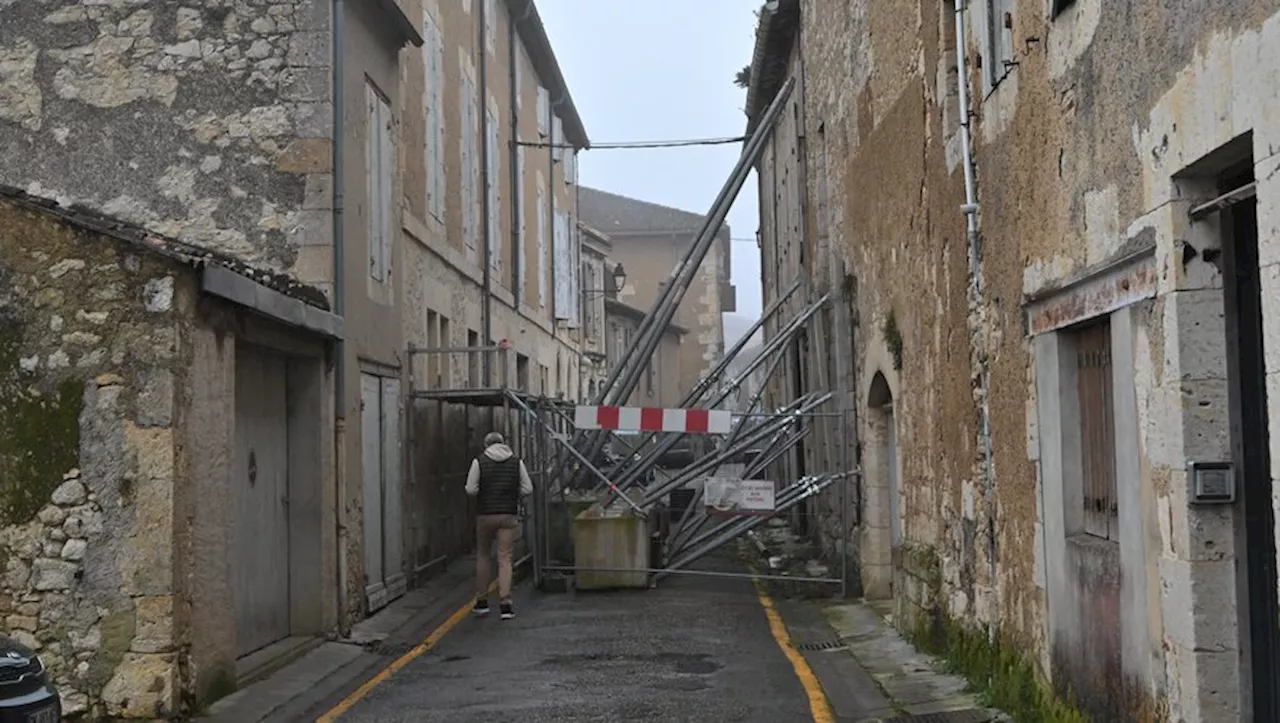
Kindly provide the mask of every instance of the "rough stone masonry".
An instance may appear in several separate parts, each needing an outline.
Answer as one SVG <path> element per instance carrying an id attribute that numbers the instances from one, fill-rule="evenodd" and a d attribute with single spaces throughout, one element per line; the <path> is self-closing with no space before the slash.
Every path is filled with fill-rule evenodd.
<path id="1" fill-rule="evenodd" d="M 33 211 L 0 203 L 0 629 L 38 652 L 62 694 L 65 714 L 122 717 L 163 717 L 176 713 L 182 676 L 175 618 L 175 593 L 173 496 L 178 481 L 175 393 L 181 383 L 182 283 L 172 264 L 122 249 L 120 244 L 61 225 Z"/>
<path id="2" fill-rule="evenodd" d="M 232 254 L 249 262 L 297 272 L 305 282 L 327 280 L 331 233 L 329 214 L 331 111 L 329 88 L 329 3 L 321 1 L 213 0 L 185 3 L 151 0 L 99 0 L 84 2 L 0 0 L 0 158 L 0 182 L 68 202 L 79 202 L 155 231 Z"/>

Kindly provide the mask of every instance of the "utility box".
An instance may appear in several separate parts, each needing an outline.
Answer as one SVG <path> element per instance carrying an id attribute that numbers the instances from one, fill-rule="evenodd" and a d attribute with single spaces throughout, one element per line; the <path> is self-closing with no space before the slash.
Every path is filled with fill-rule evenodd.
<path id="1" fill-rule="evenodd" d="M 650 551 L 650 521 L 637 515 L 626 502 L 619 502 L 606 511 L 598 502 L 573 518 L 573 539 L 575 566 L 580 569 L 575 573 L 575 587 L 580 590 L 594 590 L 648 587 Z M 596 568 L 614 570 L 609 572 L 585 571 L 581 568 Z"/>

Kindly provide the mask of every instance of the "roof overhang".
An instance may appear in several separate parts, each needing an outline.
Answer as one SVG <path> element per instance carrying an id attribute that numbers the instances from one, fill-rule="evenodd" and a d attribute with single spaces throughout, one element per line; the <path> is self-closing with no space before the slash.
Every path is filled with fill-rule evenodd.
<path id="1" fill-rule="evenodd" d="M 421 47 L 424 43 L 424 39 L 418 31 L 415 23 L 409 18 L 396 0 L 376 0 L 375 4 L 388 20 L 391 26 L 400 37 L 402 44 L 411 44 L 416 47 Z"/>
<path id="2" fill-rule="evenodd" d="M 343 339 L 343 321 L 341 317 L 291 297 L 223 267 L 214 265 L 204 266 L 201 275 L 201 289 L 205 293 L 222 298 L 289 326 L 300 328 L 333 339 Z"/>
<path id="3" fill-rule="evenodd" d="M 590 149 L 590 142 L 559 65 L 534 0 L 505 0 L 509 14 L 526 49 L 537 74 L 550 92 L 553 109 L 561 120 L 566 139 L 578 150 Z"/>
<path id="4" fill-rule="evenodd" d="M 748 118 L 747 134 L 753 131 L 761 113 L 769 106 L 789 74 L 789 58 L 798 32 L 801 11 L 800 0 L 768 0 L 761 9 L 757 28 L 744 110 Z"/>

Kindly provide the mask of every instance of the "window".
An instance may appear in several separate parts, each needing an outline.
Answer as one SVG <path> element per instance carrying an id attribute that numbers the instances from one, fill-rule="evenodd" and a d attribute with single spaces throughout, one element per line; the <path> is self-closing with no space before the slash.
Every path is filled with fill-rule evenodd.
<path id="1" fill-rule="evenodd" d="M 366 182 L 368 205 L 367 226 L 370 276 L 376 281 L 385 282 L 389 276 L 392 250 L 394 198 L 393 185 L 395 157 L 392 134 L 392 116 L 389 102 L 374 85 L 366 83 Z"/>
<path id="2" fill-rule="evenodd" d="M 537 104 L 538 130 L 540 138 L 544 140 L 548 137 L 549 130 L 548 126 L 550 117 L 550 102 L 548 89 L 539 84 L 537 95 Z"/>
<path id="3" fill-rule="evenodd" d="M 514 244 L 516 252 L 516 262 L 513 269 L 513 287 L 517 303 L 525 302 L 525 279 L 527 272 L 526 252 L 525 245 L 526 238 L 525 187 L 524 163 L 525 157 L 525 147 L 517 147 L 515 161 L 516 165 L 514 198 L 512 214 Z"/>
<path id="4" fill-rule="evenodd" d="M 517 51 L 512 61 L 514 65 L 515 86 L 514 91 L 516 108 L 521 110 L 524 82 L 523 83 L 524 72 L 524 66 L 527 61 L 527 54 L 522 43 L 517 46 Z"/>
<path id="5" fill-rule="evenodd" d="M 564 162 L 564 181 L 565 185 L 570 185 L 576 182 L 576 152 L 573 148 L 565 149 Z"/>
<path id="6" fill-rule="evenodd" d="M 444 60 L 443 39 L 439 29 L 432 17 L 424 11 L 423 56 L 424 65 L 425 149 L 427 208 L 429 213 L 437 219 L 443 221 L 445 205 L 445 179 L 443 95 L 444 71 Z"/>
<path id="7" fill-rule="evenodd" d="M 538 241 L 536 270 L 538 275 L 538 292 L 539 306 L 545 308 L 547 302 L 548 288 L 548 276 L 546 266 L 548 255 L 548 210 L 545 201 L 543 188 L 539 185 L 536 196 L 537 208 Z"/>
<path id="8" fill-rule="evenodd" d="M 428 349 L 437 349 L 443 346 L 440 341 L 438 315 L 436 312 L 428 310 L 426 316 L 426 345 Z M 441 388 L 439 359 L 441 355 L 433 352 L 428 352 L 426 356 L 427 378 L 428 387 L 435 389 Z"/>
<path id="9" fill-rule="evenodd" d="M 486 235 L 489 251 L 489 262 L 491 269 L 496 271 L 501 267 L 502 241 L 500 234 L 501 202 L 500 190 L 501 184 L 499 173 L 500 167 L 499 144 L 499 129 L 496 112 L 491 109 L 487 112 L 486 150 L 487 156 L 487 175 L 488 217 L 486 221 Z"/>
<path id="10" fill-rule="evenodd" d="M 552 127 L 552 153 L 554 161 L 558 162 L 562 162 L 564 158 L 564 140 L 562 123 L 559 117 L 553 115 L 551 119 Z"/>
<path id="11" fill-rule="evenodd" d="M 484 0 L 485 4 L 484 10 L 485 14 L 485 40 L 486 50 L 491 53 L 495 51 L 496 39 L 496 17 L 497 8 L 494 0 Z"/>
<path id="12" fill-rule="evenodd" d="M 939 61 L 945 71 L 942 81 L 946 87 L 938 94 L 941 100 L 942 127 L 948 136 L 956 132 L 959 128 L 961 121 L 959 113 L 959 74 L 957 62 L 956 33 L 955 21 L 956 9 L 956 0 L 941 0 L 940 35 L 941 43 Z"/>
<path id="13" fill-rule="evenodd" d="M 483 353 L 476 350 L 480 347 L 480 336 L 478 332 L 469 329 L 467 333 L 468 382 L 471 388 L 477 388 L 481 385 L 482 357 Z"/>
<path id="14" fill-rule="evenodd" d="M 1118 517 L 1112 368 L 1111 359 L 1111 328 L 1108 320 L 1069 330 L 1077 357 L 1076 378 L 1080 425 L 1081 471 L 1084 531 L 1090 535 L 1113 540 L 1118 540 Z"/>
<path id="15" fill-rule="evenodd" d="M 517 354 L 516 361 L 517 380 L 516 381 L 518 390 L 527 392 L 530 391 L 529 386 L 530 382 L 529 375 L 529 358 L 523 354 Z"/>
<path id="16" fill-rule="evenodd" d="M 584 300 L 584 334 L 587 339 L 593 339 L 595 336 L 595 312 L 596 308 L 595 299 L 596 294 L 592 291 L 598 288 L 592 282 L 594 275 L 592 271 L 592 266 L 587 262 L 582 262 L 581 269 L 582 278 L 587 279 L 587 293 L 593 298 Z"/>
<path id="17" fill-rule="evenodd" d="M 574 305 L 571 280 L 574 274 L 572 266 L 573 260 L 569 245 L 570 241 L 568 223 L 568 215 L 563 211 L 556 211 L 553 220 L 553 258 L 552 270 L 554 289 L 554 302 L 555 318 L 559 320 L 573 320 L 572 309 Z"/>
<path id="18" fill-rule="evenodd" d="M 461 189 L 462 223 L 462 233 L 468 259 L 474 262 L 478 260 L 477 254 L 479 206 L 477 193 L 478 159 L 477 145 L 478 135 L 478 124 L 476 88 L 474 80 L 469 73 L 464 73 L 462 81 L 463 101 L 460 105 L 462 140 L 460 147 L 462 171 Z"/>
<path id="19" fill-rule="evenodd" d="M 1012 6 L 1014 0 L 985 0 L 987 31 L 983 61 L 988 89 L 993 88 L 1000 83 L 1009 71 L 1013 61 L 1012 24 Z"/>

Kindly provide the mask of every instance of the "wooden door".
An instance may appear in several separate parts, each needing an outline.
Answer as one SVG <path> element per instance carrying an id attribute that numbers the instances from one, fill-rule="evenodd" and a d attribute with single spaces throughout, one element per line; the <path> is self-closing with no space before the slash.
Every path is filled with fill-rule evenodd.
<path id="1" fill-rule="evenodd" d="M 281 356 L 253 347 L 242 345 L 237 350 L 236 376 L 235 447 L 231 482 L 235 504 L 233 567 L 234 600 L 238 655 L 245 655 L 290 635 L 288 483 L 287 361 Z"/>

